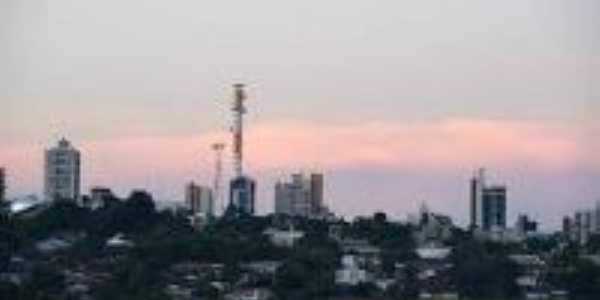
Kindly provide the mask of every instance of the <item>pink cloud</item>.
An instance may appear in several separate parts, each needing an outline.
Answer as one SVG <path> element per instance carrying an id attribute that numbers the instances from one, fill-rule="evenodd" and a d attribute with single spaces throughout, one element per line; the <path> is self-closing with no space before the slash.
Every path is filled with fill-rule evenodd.
<path id="1" fill-rule="evenodd" d="M 589 141 L 596 130 L 583 131 L 567 125 L 517 121 L 471 120 L 457 119 L 432 122 L 370 122 L 347 125 L 325 125 L 316 123 L 287 121 L 252 124 L 248 127 L 246 155 L 247 169 L 254 174 L 275 170 L 285 171 L 306 168 L 333 170 L 340 168 L 383 168 L 443 170 L 454 169 L 470 169 L 482 165 L 494 168 L 520 166 L 543 171 L 561 170 L 585 166 L 589 168 L 600 168 L 600 162 Z M 167 189 L 180 189 L 172 186 L 194 177 L 208 182 L 212 169 L 213 156 L 209 145 L 216 141 L 229 141 L 229 134 L 221 132 L 208 132 L 198 136 L 175 136 L 141 137 L 92 141 L 73 141 L 82 151 L 84 160 L 83 169 L 85 186 L 98 184 L 113 185 L 126 183 Z M 0 162 L 8 167 L 17 190 L 33 186 L 41 187 L 43 146 L 35 145 L 19 145 L 0 149 Z"/>

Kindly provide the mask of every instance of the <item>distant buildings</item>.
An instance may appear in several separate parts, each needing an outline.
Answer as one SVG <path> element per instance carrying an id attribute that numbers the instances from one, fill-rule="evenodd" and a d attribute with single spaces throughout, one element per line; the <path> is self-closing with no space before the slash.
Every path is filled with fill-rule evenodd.
<path id="1" fill-rule="evenodd" d="M 5 173 L 5 169 L 4 168 L 0 168 L 0 203 L 4 201 L 5 201 L 6 185 Z"/>
<path id="2" fill-rule="evenodd" d="M 496 231 L 502 231 L 506 229 L 507 187 L 500 185 L 492 185 L 488 186 L 486 183 L 485 173 L 484 169 L 480 169 L 472 179 L 470 191 L 471 219 L 470 224 L 471 228 L 481 230 L 485 232 Z"/>
<path id="3" fill-rule="evenodd" d="M 305 237 L 305 233 L 302 231 L 295 230 L 292 225 L 288 230 L 282 230 L 274 228 L 268 228 L 262 233 L 267 236 L 270 240 L 273 245 L 280 247 L 291 248 L 301 239 Z"/>
<path id="4" fill-rule="evenodd" d="M 46 150 L 45 155 L 45 165 L 44 192 L 46 200 L 56 201 L 57 200 L 66 200 L 77 201 L 80 196 L 80 152 L 71 145 L 69 141 L 63 138 L 61 139 L 56 147 Z"/>
<path id="5" fill-rule="evenodd" d="M 536 233 L 538 229 L 538 222 L 533 220 L 531 220 L 529 216 L 524 214 L 520 214 L 522 215 L 519 215 L 516 223 L 516 229 L 518 233 L 524 236 L 528 236 L 527 235 L 532 233 Z"/>
<path id="6" fill-rule="evenodd" d="M 98 187 L 93 187 L 90 191 L 90 196 L 82 196 L 82 202 L 83 206 L 93 210 L 98 209 L 104 207 L 111 201 L 116 201 L 117 199 L 116 197 L 110 189 L 105 187 L 101 187 L 97 186 Z"/>
<path id="7" fill-rule="evenodd" d="M 185 202 L 188 209 L 194 215 L 214 216 L 215 209 L 214 204 L 213 193 L 211 189 L 207 187 L 197 185 L 193 182 L 190 182 L 185 189 Z"/>
<path id="8" fill-rule="evenodd" d="M 323 174 L 312 174 L 308 177 L 303 174 L 292 174 L 290 182 L 278 182 L 275 186 L 275 213 L 291 216 L 314 217 L 322 216 L 325 211 L 323 203 L 324 179 Z"/>
<path id="9" fill-rule="evenodd" d="M 566 216 L 563 220 L 563 234 L 570 240 L 581 245 L 586 245 L 593 234 L 600 234 L 600 226 L 598 226 L 598 220 L 600 217 L 600 212 L 599 203 L 595 209 L 580 210 L 575 212 L 573 217 Z"/>
<path id="10" fill-rule="evenodd" d="M 452 230 L 454 225 L 450 217 L 430 212 L 424 203 L 421 209 L 419 221 L 415 225 L 417 229 L 415 232 L 415 239 L 418 245 L 427 245 L 433 243 L 442 243 L 449 240 L 452 236 Z"/>

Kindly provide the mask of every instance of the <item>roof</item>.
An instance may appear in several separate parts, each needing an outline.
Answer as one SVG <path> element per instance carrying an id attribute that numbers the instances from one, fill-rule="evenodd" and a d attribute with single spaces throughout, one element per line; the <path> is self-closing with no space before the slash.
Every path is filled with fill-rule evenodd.
<path id="1" fill-rule="evenodd" d="M 584 255 L 586 256 L 582 256 L 582 258 L 598 266 L 600 266 L 600 255 Z"/>
<path id="2" fill-rule="evenodd" d="M 523 266 L 542 266 L 546 264 L 544 262 L 539 256 L 535 255 L 530 255 L 527 254 L 523 255 L 510 255 L 509 258 L 511 260 L 517 264 Z"/>
<path id="3" fill-rule="evenodd" d="M 419 257 L 419 258 L 423 259 L 436 260 L 441 260 L 447 258 L 450 254 L 452 250 L 451 248 L 446 248 L 438 247 L 440 248 L 432 247 L 426 247 L 424 248 L 420 248 L 416 249 L 416 252 Z"/>

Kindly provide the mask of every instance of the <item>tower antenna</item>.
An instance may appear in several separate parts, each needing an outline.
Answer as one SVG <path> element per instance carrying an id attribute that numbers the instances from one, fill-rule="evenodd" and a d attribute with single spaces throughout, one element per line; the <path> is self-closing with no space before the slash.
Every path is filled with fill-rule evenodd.
<path id="1" fill-rule="evenodd" d="M 215 154 L 215 165 L 213 183 L 213 190 L 214 200 L 217 205 L 220 205 L 223 212 L 225 211 L 225 203 L 221 200 L 222 178 L 223 169 L 222 164 L 222 155 L 225 148 L 225 143 L 214 143 L 211 147 Z"/>
<path id="2" fill-rule="evenodd" d="M 244 90 L 245 84 L 234 84 L 234 101 L 232 110 L 234 118 L 234 122 L 232 130 L 233 132 L 233 146 L 234 166 L 234 170 L 236 177 L 241 177 L 243 174 L 243 144 L 244 140 L 243 131 L 243 115 L 247 113 L 246 106 L 245 108 L 244 102 L 246 99 L 246 94 Z"/>

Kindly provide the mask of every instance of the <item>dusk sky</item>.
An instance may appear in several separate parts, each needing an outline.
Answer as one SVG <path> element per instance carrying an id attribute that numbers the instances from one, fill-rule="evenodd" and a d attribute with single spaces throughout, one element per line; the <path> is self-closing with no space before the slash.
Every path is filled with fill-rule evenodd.
<path id="1" fill-rule="evenodd" d="M 434 210 L 451 215 L 462 225 L 468 218 L 468 179 L 477 167 L 488 167 L 491 181 L 508 184 L 509 224 L 513 224 L 516 213 L 525 212 L 541 220 L 544 228 L 556 228 L 564 214 L 592 206 L 600 197 L 600 2 L 595 0 L 425 1 L 310 1 L 200 1 L 114 0 L 92 1 L 68 0 L 0 0 L 0 165 L 8 169 L 9 197 L 42 192 L 43 151 L 65 135 L 83 152 L 83 191 L 94 185 L 110 186 L 123 197 L 133 188 L 147 188 L 158 200 L 182 201 L 184 184 L 191 179 L 209 185 L 214 164 L 210 143 L 229 140 L 231 84 L 242 81 L 248 85 L 247 146 L 246 171 L 259 181 L 258 207 L 261 214 L 273 210 L 273 182 L 295 170 L 317 170 L 326 173 L 327 201 L 337 214 L 352 216 L 382 210 L 397 218 L 417 210 L 423 201 Z"/>

